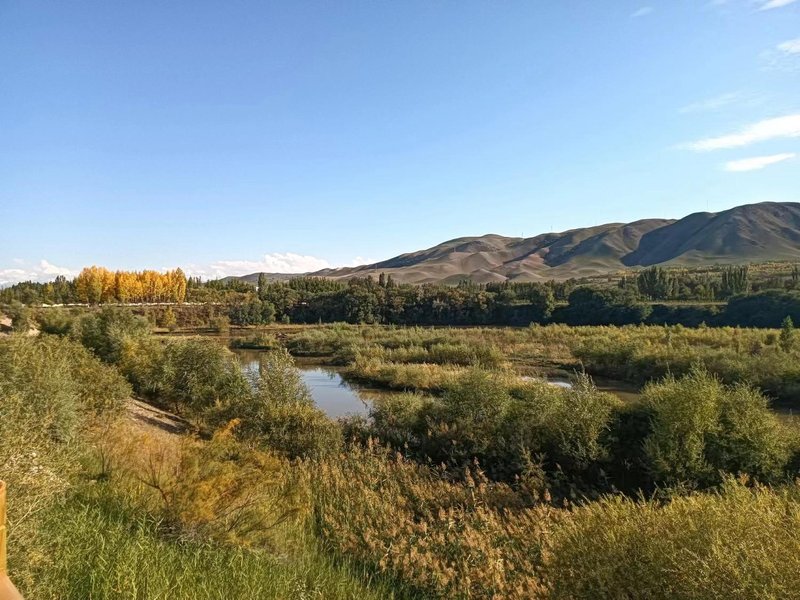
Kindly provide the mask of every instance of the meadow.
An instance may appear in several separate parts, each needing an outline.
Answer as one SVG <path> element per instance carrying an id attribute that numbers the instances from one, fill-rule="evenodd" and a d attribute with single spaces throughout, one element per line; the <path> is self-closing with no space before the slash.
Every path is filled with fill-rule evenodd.
<path id="1" fill-rule="evenodd" d="M 795 355 L 793 332 L 737 329 L 734 342 L 721 330 L 650 327 L 451 329 L 334 326 L 255 332 L 244 344 L 267 346 L 259 373 L 246 375 L 229 349 L 212 338 L 153 336 L 149 324 L 123 310 L 108 308 L 71 319 L 56 333 L 0 337 L 0 472 L 9 485 L 10 576 L 28 598 L 708 598 L 797 597 L 800 586 L 800 489 L 796 481 L 800 459 L 800 437 L 770 410 L 764 381 L 719 371 L 726 361 L 698 360 L 636 379 L 647 382 L 638 401 L 629 404 L 593 386 L 589 351 L 629 344 L 694 352 L 704 359 L 725 351 L 745 364 L 762 356 Z M 350 375 L 405 391 L 375 403 L 370 419 L 329 420 L 314 404 L 288 353 L 344 364 Z M 131 412 L 133 396 L 180 417 L 181 430 L 159 428 Z M 520 376 L 577 370 L 569 390 Z"/>

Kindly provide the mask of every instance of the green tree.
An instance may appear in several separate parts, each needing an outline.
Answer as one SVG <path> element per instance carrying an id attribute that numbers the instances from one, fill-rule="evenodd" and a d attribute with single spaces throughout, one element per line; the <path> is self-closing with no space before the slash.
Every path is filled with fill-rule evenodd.
<path id="1" fill-rule="evenodd" d="M 786 316 L 783 321 L 781 327 L 781 331 L 779 340 L 779 344 L 782 350 L 786 352 L 790 351 L 794 345 L 795 329 L 793 322 L 790 316 Z"/>
<path id="2" fill-rule="evenodd" d="M 725 268 L 722 272 L 722 276 L 721 285 L 723 294 L 728 297 L 747 292 L 749 288 L 749 268 L 746 266 L 733 266 Z"/>
<path id="3" fill-rule="evenodd" d="M 637 287 L 641 295 L 652 300 L 665 300 L 672 297 L 675 287 L 675 281 L 668 271 L 658 266 L 653 266 L 639 273 L 636 279 Z"/>
<path id="4" fill-rule="evenodd" d="M 257 284 L 257 291 L 259 299 L 263 301 L 267 300 L 268 296 L 268 283 L 266 275 L 263 273 L 259 273 Z"/>
<path id="5" fill-rule="evenodd" d="M 602 325 L 607 324 L 616 325 L 635 324 L 642 323 L 649 315 L 651 311 L 650 307 L 640 303 L 631 295 L 617 288 L 596 289 L 584 286 L 575 289 L 569 296 L 569 305 L 562 316 L 566 323 L 572 325 Z"/>
<path id="6" fill-rule="evenodd" d="M 167 307 L 165 311 L 161 314 L 159 322 L 159 326 L 166 328 L 173 332 L 177 325 L 177 319 L 175 313 L 171 307 Z"/>
<path id="7" fill-rule="evenodd" d="M 274 322 L 275 320 L 276 311 L 274 305 L 267 301 L 262 301 L 261 314 L 261 324 L 269 324 Z"/>

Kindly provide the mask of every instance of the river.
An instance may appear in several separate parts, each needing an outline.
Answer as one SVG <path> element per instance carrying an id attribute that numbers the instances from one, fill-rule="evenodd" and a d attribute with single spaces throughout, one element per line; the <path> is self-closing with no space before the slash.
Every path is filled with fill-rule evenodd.
<path id="1" fill-rule="evenodd" d="M 366 386 L 349 382 L 342 377 L 340 368 L 324 365 L 314 360 L 296 359 L 296 365 L 317 406 L 332 418 L 356 415 L 368 416 L 372 400 L 400 392 Z M 635 400 L 640 395 L 635 388 L 616 381 L 598 379 L 594 382 L 600 390 L 609 392 L 628 402 Z M 235 354 L 239 357 L 243 370 L 254 374 L 258 374 L 259 360 L 262 352 L 257 350 L 235 349 Z M 548 383 L 561 387 L 570 387 L 571 383 L 567 377 L 554 377 L 547 379 Z"/>
<path id="2" fill-rule="evenodd" d="M 340 368 L 319 364 L 318 362 L 296 359 L 296 365 L 304 382 L 308 388 L 316 405 L 330 417 L 335 418 L 355 415 L 368 416 L 371 403 L 376 398 L 397 392 L 389 391 L 355 384 L 345 381 L 341 375 Z M 258 374 L 261 351 L 237 349 L 233 352 L 238 356 L 244 372 Z"/>

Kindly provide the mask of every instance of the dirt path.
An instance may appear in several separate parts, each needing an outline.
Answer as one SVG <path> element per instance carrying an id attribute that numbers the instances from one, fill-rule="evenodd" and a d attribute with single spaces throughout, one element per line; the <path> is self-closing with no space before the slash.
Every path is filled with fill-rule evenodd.
<path id="1" fill-rule="evenodd" d="M 174 414 L 151 405 L 132 397 L 126 402 L 127 417 L 133 429 L 160 437 L 165 437 L 179 436 L 191 430 L 190 424 L 182 418 Z"/>

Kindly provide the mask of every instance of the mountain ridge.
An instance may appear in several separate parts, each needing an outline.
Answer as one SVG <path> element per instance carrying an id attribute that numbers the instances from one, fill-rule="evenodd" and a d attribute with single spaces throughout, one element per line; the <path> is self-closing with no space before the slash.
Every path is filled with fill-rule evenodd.
<path id="1" fill-rule="evenodd" d="M 539 281 L 598 275 L 654 265 L 677 266 L 695 266 L 781 260 L 800 260 L 800 203 L 766 202 L 739 206 L 720 212 L 696 212 L 679 219 L 643 219 L 627 223 L 612 223 L 541 234 L 530 238 L 510 237 L 494 234 L 454 238 L 426 249 L 406 253 L 368 265 L 322 270 L 304 274 L 335 279 L 345 279 L 385 273 L 401 283 L 438 283 L 453 284 L 468 278 L 480 283 L 500 281 Z M 239 277 L 247 281 L 257 281 L 259 272 Z M 268 278 L 285 279 L 287 274 L 267 274 Z"/>

